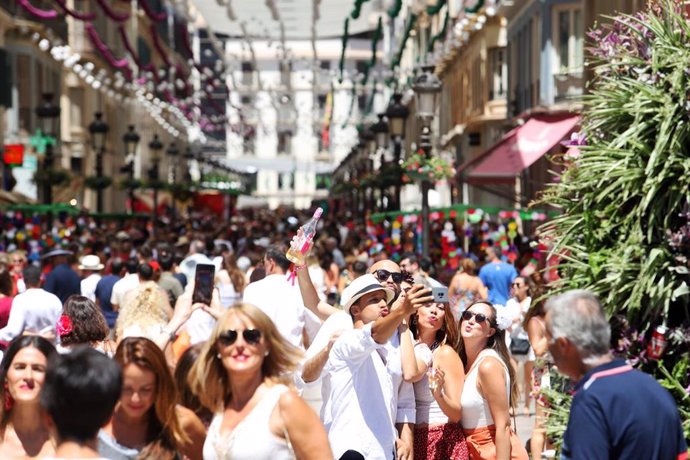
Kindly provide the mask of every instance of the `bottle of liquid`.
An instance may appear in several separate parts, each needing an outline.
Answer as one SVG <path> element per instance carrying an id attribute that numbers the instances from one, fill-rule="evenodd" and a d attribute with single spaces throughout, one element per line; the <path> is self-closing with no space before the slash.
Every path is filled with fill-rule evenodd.
<path id="1" fill-rule="evenodd" d="M 300 232 L 300 236 L 293 241 L 286 255 L 287 258 L 296 265 L 300 265 L 304 264 L 304 256 L 308 249 L 310 244 L 316 233 L 316 228 L 318 221 L 323 213 L 323 209 L 319 207 L 316 210 L 312 218 L 301 227 L 302 232 Z"/>

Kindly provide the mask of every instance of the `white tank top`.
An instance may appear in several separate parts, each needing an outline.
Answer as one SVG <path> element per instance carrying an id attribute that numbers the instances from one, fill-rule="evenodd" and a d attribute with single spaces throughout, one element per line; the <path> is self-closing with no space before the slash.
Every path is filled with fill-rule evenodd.
<path id="1" fill-rule="evenodd" d="M 215 415 L 209 428 L 203 448 L 203 460 L 291 460 L 295 458 L 290 445 L 285 440 L 274 435 L 269 429 L 269 418 L 281 395 L 289 389 L 284 385 L 276 385 L 268 389 L 269 390 L 244 419 L 230 432 L 222 434 L 220 432 L 223 416 L 222 412 Z"/>
<path id="2" fill-rule="evenodd" d="M 491 415 L 488 403 L 479 392 L 477 387 L 478 381 L 478 372 L 479 366 L 482 360 L 488 357 L 495 358 L 501 364 L 504 369 L 506 384 L 506 394 L 510 399 L 510 379 L 508 370 L 503 362 L 497 352 L 492 349 L 484 349 L 478 356 L 475 362 L 466 376 L 461 397 L 462 417 L 462 425 L 464 429 L 473 429 L 493 425 L 494 421 Z"/>
<path id="3" fill-rule="evenodd" d="M 432 394 L 430 389 L 427 375 L 425 374 L 422 379 L 414 383 L 414 390 L 416 406 L 416 423 L 421 424 L 423 423 L 432 425 L 447 424 L 449 419 L 441 409 L 438 403 Z M 433 353 L 425 343 L 417 343 L 414 348 L 415 357 L 427 363 L 429 370 L 433 365 Z"/>

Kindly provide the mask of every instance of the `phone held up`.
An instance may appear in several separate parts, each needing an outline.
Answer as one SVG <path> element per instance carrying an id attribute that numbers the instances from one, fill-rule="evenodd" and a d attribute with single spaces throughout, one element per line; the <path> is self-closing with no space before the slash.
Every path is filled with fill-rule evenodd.
<path id="1" fill-rule="evenodd" d="M 432 295 L 435 303 L 444 303 L 449 302 L 448 292 L 448 288 L 446 287 L 432 287 Z"/>
<path id="2" fill-rule="evenodd" d="M 197 264 L 195 273 L 194 288 L 192 298 L 192 303 L 203 303 L 207 305 L 210 305 L 212 297 L 212 293 L 214 285 L 215 270 L 215 266 L 211 264 Z"/>

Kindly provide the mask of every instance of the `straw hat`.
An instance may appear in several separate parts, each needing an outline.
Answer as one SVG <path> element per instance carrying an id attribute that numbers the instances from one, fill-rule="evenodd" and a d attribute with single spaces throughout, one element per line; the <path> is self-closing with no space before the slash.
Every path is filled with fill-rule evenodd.
<path id="1" fill-rule="evenodd" d="M 99 256 L 95 255 L 86 255 L 81 258 L 80 263 L 78 267 L 81 270 L 101 271 L 105 266 L 100 262 Z"/>
<path id="2" fill-rule="evenodd" d="M 345 311 L 349 312 L 352 305 L 360 298 L 366 294 L 380 290 L 385 292 L 387 296 L 387 304 L 391 301 L 395 295 L 393 290 L 383 287 L 373 274 L 365 274 L 355 279 L 343 292 L 341 300 Z"/>

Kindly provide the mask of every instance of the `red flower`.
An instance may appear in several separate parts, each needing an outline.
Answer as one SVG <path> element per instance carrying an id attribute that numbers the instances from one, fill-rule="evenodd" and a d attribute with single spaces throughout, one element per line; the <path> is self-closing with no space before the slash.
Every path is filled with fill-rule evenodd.
<path id="1" fill-rule="evenodd" d="M 56 326 L 56 330 L 59 337 L 63 337 L 69 334 L 73 331 L 73 325 L 71 320 L 69 316 L 64 314 L 59 317 Z"/>

